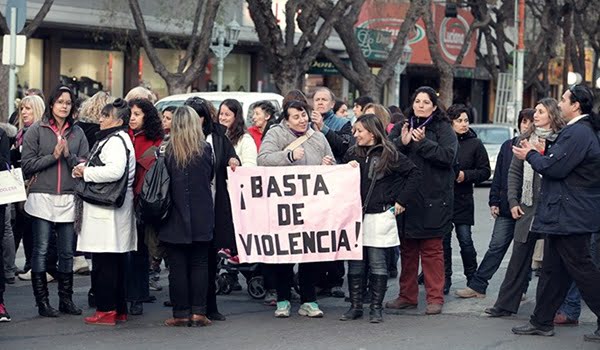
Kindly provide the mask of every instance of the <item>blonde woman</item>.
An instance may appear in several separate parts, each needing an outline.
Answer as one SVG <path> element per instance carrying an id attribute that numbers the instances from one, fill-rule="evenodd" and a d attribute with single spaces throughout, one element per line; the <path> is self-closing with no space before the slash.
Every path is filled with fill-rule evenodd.
<path id="1" fill-rule="evenodd" d="M 382 123 L 387 130 L 387 128 L 391 119 L 389 110 L 384 106 L 380 104 L 372 103 L 370 103 L 366 105 L 364 109 L 363 114 L 373 114 L 378 117 L 378 118 Z"/>
<path id="2" fill-rule="evenodd" d="M 45 108 L 45 104 L 42 98 L 36 95 L 32 95 L 22 98 L 18 112 L 18 121 L 19 129 L 14 143 L 11 149 L 11 163 L 16 167 L 21 167 L 21 155 L 24 136 L 30 126 L 42 119 Z M 31 221 L 24 211 L 23 202 L 16 204 L 15 220 L 16 224 L 14 229 L 15 247 L 17 250 L 22 239 L 24 250 L 26 260 L 22 272 L 18 274 L 19 279 L 26 280 L 31 280 L 31 258 L 33 246 L 32 240 Z"/>
<path id="3" fill-rule="evenodd" d="M 159 239 L 165 244 L 170 265 L 169 270 L 170 299 L 173 305 L 173 317 L 163 322 L 167 326 L 208 326 L 211 322 L 207 317 L 207 298 L 209 278 L 208 269 L 208 259 L 210 243 L 213 237 L 214 223 L 214 209 L 211 182 L 213 171 L 212 148 L 205 139 L 200 118 L 191 106 L 178 107 L 173 114 L 169 144 L 166 149 L 165 160 L 170 176 L 170 189 L 172 205 L 169 217 L 159 230 Z"/>
<path id="4" fill-rule="evenodd" d="M 90 146 L 95 144 L 96 140 L 95 134 L 100 130 L 100 116 L 101 118 L 103 108 L 108 104 L 112 103 L 115 99 L 108 93 L 103 91 L 99 91 L 91 97 L 83 102 L 80 110 L 77 124 L 84 132 Z"/>

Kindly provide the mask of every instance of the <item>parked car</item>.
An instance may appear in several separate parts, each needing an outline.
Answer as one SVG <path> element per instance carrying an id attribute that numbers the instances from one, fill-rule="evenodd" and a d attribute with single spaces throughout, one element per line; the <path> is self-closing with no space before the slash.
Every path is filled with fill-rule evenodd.
<path id="1" fill-rule="evenodd" d="M 491 170 L 491 175 L 488 181 L 483 183 L 491 183 L 493 178 L 498 154 L 501 146 L 506 140 L 511 139 L 519 133 L 515 126 L 504 124 L 471 124 L 470 128 L 474 130 L 477 135 L 484 145 L 488 154 Z"/>
<path id="2" fill-rule="evenodd" d="M 235 99 L 239 101 L 246 112 L 246 123 L 249 127 L 252 123 L 253 105 L 259 101 L 266 100 L 274 104 L 275 107 L 279 110 L 282 108 L 283 96 L 275 93 L 241 92 L 198 92 L 194 93 L 182 94 L 168 96 L 158 101 L 155 106 L 160 111 L 161 111 L 168 106 L 182 106 L 187 99 L 191 97 L 200 97 L 209 101 L 218 109 L 221 103 L 226 99 Z"/>

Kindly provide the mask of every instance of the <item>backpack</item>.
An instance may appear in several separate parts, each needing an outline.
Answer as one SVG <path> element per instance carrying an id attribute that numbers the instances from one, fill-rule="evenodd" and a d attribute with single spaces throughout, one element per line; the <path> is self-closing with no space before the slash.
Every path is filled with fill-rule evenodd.
<path id="1" fill-rule="evenodd" d="M 144 177 L 141 191 L 138 202 L 138 208 L 143 222 L 154 223 L 159 223 L 166 219 L 169 213 L 172 204 L 170 192 L 170 177 L 165 160 L 164 154 L 166 146 L 163 142 L 156 153 L 156 160 Z"/>

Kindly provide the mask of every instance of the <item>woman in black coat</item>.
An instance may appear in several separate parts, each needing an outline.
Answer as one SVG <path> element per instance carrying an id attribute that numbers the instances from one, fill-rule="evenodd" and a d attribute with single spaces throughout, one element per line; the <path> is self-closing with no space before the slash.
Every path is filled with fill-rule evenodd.
<path id="1" fill-rule="evenodd" d="M 208 268 L 209 248 L 214 229 L 214 211 L 211 184 L 214 172 L 211 146 L 205 141 L 198 115 L 192 108 L 185 106 L 177 109 L 173 115 L 170 140 L 166 150 L 166 165 L 170 175 L 170 187 L 172 206 L 169 217 L 159 230 L 159 240 L 165 244 L 168 253 L 170 265 L 169 271 L 170 299 L 173 305 L 173 317 L 166 320 L 165 326 L 185 326 L 192 325 L 205 326 L 211 323 L 207 316 L 207 293 L 209 285 L 214 285 L 214 279 L 209 279 Z"/>
<path id="2" fill-rule="evenodd" d="M 473 189 L 474 185 L 487 180 L 491 174 L 491 170 L 488 155 L 483 144 L 474 131 L 469 128 L 468 109 L 463 105 L 459 104 L 451 106 L 446 112 L 452 122 L 452 126 L 457 136 L 459 144 L 458 153 L 458 160 L 455 166 L 457 170 L 454 188 L 454 210 L 453 221 L 461 252 L 465 276 L 469 282 L 477 270 L 477 255 L 472 238 L 471 226 L 474 225 L 474 206 Z M 444 294 L 448 294 L 451 285 L 452 265 L 452 251 L 451 244 L 452 232 L 450 231 L 444 238 L 445 283 L 444 288 Z"/>
<path id="3" fill-rule="evenodd" d="M 208 269 L 209 283 L 207 299 L 207 317 L 212 320 L 224 321 L 226 317 L 218 312 L 216 301 L 216 290 L 214 281 L 217 273 L 217 251 L 221 248 L 235 249 L 234 229 L 229 195 L 227 187 L 227 167 L 231 167 L 233 171 L 240 163 L 232 144 L 225 134 L 227 128 L 214 122 L 211 106 L 209 101 L 199 97 L 192 97 L 185 101 L 185 105 L 191 107 L 200 117 L 206 140 L 212 147 L 214 159 L 214 178 L 212 190 L 214 199 L 215 223 L 214 233 L 208 256 Z"/>
<path id="4" fill-rule="evenodd" d="M 412 104 L 407 114 L 407 122 L 402 126 L 398 138 L 392 135 L 398 135 L 399 125 L 395 126 L 389 136 L 401 152 L 405 154 L 421 170 L 423 177 L 417 193 L 408 205 L 404 215 L 398 217 L 398 229 L 401 239 L 401 259 L 402 269 L 400 279 L 400 293 L 397 299 L 387 302 L 385 307 L 395 309 L 413 309 L 417 307 L 418 299 L 418 289 L 417 278 L 420 258 L 425 278 L 425 284 L 427 295 L 427 314 L 441 314 L 443 303 L 444 267 L 442 237 L 452 230 L 453 194 L 455 175 L 453 167 L 456 161 L 457 139 L 449 121 L 441 107 L 435 90 L 429 87 L 419 87 L 412 96 Z"/>

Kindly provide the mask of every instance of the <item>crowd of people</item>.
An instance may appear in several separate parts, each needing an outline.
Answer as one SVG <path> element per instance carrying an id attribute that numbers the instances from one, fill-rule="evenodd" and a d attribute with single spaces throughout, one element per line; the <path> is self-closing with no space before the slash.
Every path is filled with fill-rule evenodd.
<path id="1" fill-rule="evenodd" d="M 310 317 L 324 317 L 317 298 L 322 294 L 345 298 L 343 283 L 347 277 L 349 309 L 339 319 L 345 321 L 363 317 L 363 304 L 370 304 L 369 322 L 383 322 L 382 309 L 414 309 L 418 307 L 419 283 L 426 285 L 426 315 L 440 314 L 452 284 L 452 232 L 456 232 L 468 287 L 454 291 L 459 298 L 485 297 L 487 287 L 512 242 L 513 252 L 495 305 L 484 311 L 494 318 L 515 314 L 530 284 L 534 251 L 543 239 L 543 260 L 536 296 L 536 307 L 529 324 L 513 328 L 515 334 L 553 335 L 554 325 L 577 324 L 581 298 L 600 317 L 600 242 L 600 202 L 600 120 L 592 111 L 595 99 L 591 90 L 582 85 L 570 87 L 559 101 L 545 97 L 533 108 L 519 113 L 520 136 L 506 141 L 501 147 L 489 196 L 490 213 L 496 219 L 488 250 L 479 265 L 472 237 L 475 207 L 473 186 L 487 180 L 492 172 L 484 145 L 469 125 L 471 111 L 460 103 L 444 108 L 435 90 L 426 86 L 416 89 L 404 114 L 398 107 L 379 105 L 366 95 L 355 99 L 352 121 L 348 117 L 349 106 L 324 87 L 317 88 L 310 100 L 299 90 L 286 95 L 281 110 L 266 100 L 252 105 L 252 126 L 247 128 L 241 103 L 229 98 L 216 107 L 201 97 L 191 97 L 181 106 L 156 110 L 154 94 L 138 86 L 121 99 L 100 91 L 80 107 L 70 89 L 58 86 L 46 99 L 40 90 L 31 90 L 21 102 L 17 113 L 0 132 L 1 166 L 21 167 L 27 185 L 27 201 L 0 207 L 0 216 L 7 219 L 0 232 L 9 239 L 7 265 L 11 265 L 22 240 L 26 263 L 19 276 L 31 280 L 39 316 L 82 315 L 82 311 L 73 301 L 73 257 L 87 257 L 91 271 L 91 287 L 87 299 L 97 311 L 84 319 L 87 324 L 115 325 L 143 312 L 143 303 L 153 298 L 148 291 L 160 289 L 155 275 L 164 260 L 169 270 L 169 300 L 164 303 L 172 308 L 172 316 L 163 323 L 168 326 L 204 326 L 227 318 L 219 312 L 215 282 L 218 255 L 236 264 L 235 230 L 227 185 L 227 168 L 346 164 L 359 168 L 363 216 L 363 260 L 347 262 L 339 261 L 298 264 L 298 296 L 295 291 L 294 264 L 265 264 L 262 269 L 267 296 L 264 303 L 275 306 L 274 317 L 290 317 L 293 298 L 300 298 L 299 315 Z M 158 168 L 168 173 L 171 208 L 165 218 L 146 215 L 139 197 Z M 15 279 L 0 258 L 0 280 L 0 321 L 11 321 L 2 297 L 5 283 Z M 384 303 L 388 279 L 397 277 L 400 258 L 399 295 Z M 58 311 L 49 302 L 48 281 L 57 279 L 59 300 Z M 585 339 L 600 342 L 600 328 Z"/>

